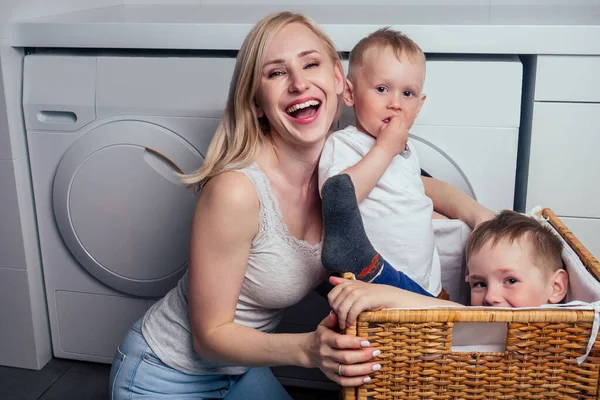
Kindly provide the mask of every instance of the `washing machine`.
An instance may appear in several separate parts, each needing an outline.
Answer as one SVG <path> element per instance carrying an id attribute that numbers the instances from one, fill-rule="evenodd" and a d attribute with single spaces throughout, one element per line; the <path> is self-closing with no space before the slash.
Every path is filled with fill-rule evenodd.
<path id="1" fill-rule="evenodd" d="M 410 132 L 410 137 L 417 151 L 422 169 L 424 173 L 452 184 L 485 206 L 495 211 L 513 208 L 515 189 L 517 153 L 521 108 L 521 95 L 523 67 L 517 56 L 427 55 L 426 78 L 423 92 L 428 96 L 424 105 Z M 301 302 L 286 312 L 278 331 L 296 333 L 311 331 L 329 312 L 327 300 L 315 293 L 311 293 Z M 328 389 L 338 388 L 317 369 L 306 369 L 285 366 L 275 368 L 276 375 L 287 384 Z M 355 122 L 353 110 L 344 106 L 338 127 L 343 128 Z M 344 71 L 348 71 L 348 62 L 343 60 Z M 451 255 L 442 254 L 440 249 L 440 258 Z M 465 224 L 466 236 L 470 232 Z"/>
<path id="2" fill-rule="evenodd" d="M 175 286 L 187 267 L 190 226 L 197 195 L 177 182 L 178 173 L 192 172 L 200 166 L 225 106 L 227 93 L 235 62 L 232 56 L 132 54 L 81 52 L 49 52 L 26 55 L 24 62 L 23 105 L 53 347 L 55 357 L 110 363 L 118 344 L 129 327 L 159 298 Z"/>

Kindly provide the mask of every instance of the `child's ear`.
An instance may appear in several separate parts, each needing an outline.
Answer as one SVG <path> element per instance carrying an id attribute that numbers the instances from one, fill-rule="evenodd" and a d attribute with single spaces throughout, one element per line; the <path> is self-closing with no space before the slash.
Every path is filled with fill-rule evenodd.
<path id="1" fill-rule="evenodd" d="M 346 83 L 344 91 L 344 100 L 345 104 L 349 107 L 353 107 L 354 105 L 354 90 L 352 82 L 348 79 L 346 79 Z"/>
<path id="2" fill-rule="evenodd" d="M 554 304 L 559 303 L 564 299 L 567 293 L 568 287 L 568 274 L 563 268 L 554 272 L 551 276 L 549 280 L 549 284 L 551 284 L 551 292 L 548 301 L 548 303 Z"/>
<path id="3" fill-rule="evenodd" d="M 418 116 L 423 105 L 426 99 L 426 94 L 421 94 L 421 99 L 420 97 L 419 102 L 418 109 L 416 115 Z"/>

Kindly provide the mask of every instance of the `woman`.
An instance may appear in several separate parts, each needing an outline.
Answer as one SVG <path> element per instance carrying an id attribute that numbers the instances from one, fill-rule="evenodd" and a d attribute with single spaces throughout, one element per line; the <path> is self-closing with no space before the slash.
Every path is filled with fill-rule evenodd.
<path id="1" fill-rule="evenodd" d="M 202 189 L 193 218 L 188 272 L 174 289 L 158 302 L 134 325 L 117 351 L 110 375 L 111 396 L 115 399 L 133 398 L 184 399 L 188 398 L 263 399 L 290 399 L 288 395 L 266 366 L 295 365 L 310 368 L 318 367 L 332 380 L 344 386 L 356 386 L 370 379 L 368 375 L 380 366 L 370 359 L 379 354 L 364 339 L 341 335 L 333 329 L 338 325 L 334 314 L 327 317 L 314 332 L 301 334 L 272 334 L 284 309 L 296 303 L 327 277 L 320 261 L 322 227 L 321 204 L 317 186 L 317 164 L 326 136 L 339 114 L 338 96 L 342 93 L 344 78 L 339 58 L 331 41 L 314 23 L 302 15 L 284 12 L 265 17 L 249 33 L 239 52 L 224 115 L 211 144 L 205 163 L 199 171 L 184 178 L 184 182 Z"/>

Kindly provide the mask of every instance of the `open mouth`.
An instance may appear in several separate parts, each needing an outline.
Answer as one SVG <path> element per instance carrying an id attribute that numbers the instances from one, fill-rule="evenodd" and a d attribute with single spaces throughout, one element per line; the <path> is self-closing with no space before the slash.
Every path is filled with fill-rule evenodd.
<path id="1" fill-rule="evenodd" d="M 289 107 L 284 111 L 293 118 L 302 120 L 310 118 L 316 115 L 321 105 L 320 101 L 313 99 L 300 103 L 295 104 Z"/>
<path id="2" fill-rule="evenodd" d="M 391 119 L 391 117 L 389 117 L 385 119 L 381 122 L 385 123 L 389 123 Z"/>

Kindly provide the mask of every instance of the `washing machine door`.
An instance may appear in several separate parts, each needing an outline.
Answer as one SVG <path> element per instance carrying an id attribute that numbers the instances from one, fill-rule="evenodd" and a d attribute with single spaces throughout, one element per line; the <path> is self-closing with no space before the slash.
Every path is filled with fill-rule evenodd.
<path id="1" fill-rule="evenodd" d="M 433 177 L 449 183 L 458 188 L 473 198 L 477 200 L 475 193 L 468 179 L 458 164 L 454 161 L 442 150 L 432 143 L 421 137 L 411 134 L 410 136 L 412 143 L 416 148 L 421 168 L 424 172 Z"/>
<path id="2" fill-rule="evenodd" d="M 93 276 L 108 286 L 129 295 L 148 297 L 161 297 L 171 289 L 185 272 L 187 266 L 190 226 L 197 196 L 189 189 L 177 182 L 177 174 L 183 172 L 189 173 L 201 165 L 203 157 L 195 148 L 177 134 L 165 128 L 148 122 L 132 120 L 122 120 L 107 123 L 95 128 L 76 141 L 65 154 L 58 166 L 53 185 L 53 204 L 56 221 L 65 243 L 78 262 Z"/>

